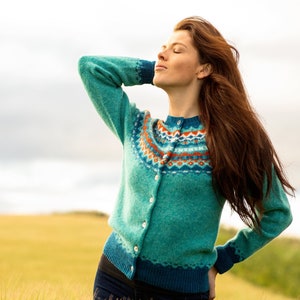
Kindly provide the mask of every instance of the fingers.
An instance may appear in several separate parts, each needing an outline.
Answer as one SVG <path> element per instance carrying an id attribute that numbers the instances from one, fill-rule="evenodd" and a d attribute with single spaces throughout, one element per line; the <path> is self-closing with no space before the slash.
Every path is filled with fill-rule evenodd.
<path id="1" fill-rule="evenodd" d="M 209 300 L 212 300 L 216 298 L 215 289 L 211 290 L 210 289 Z"/>
<path id="2" fill-rule="evenodd" d="M 209 300 L 212 300 L 216 298 L 215 289 L 215 283 L 217 272 L 217 270 L 213 267 L 209 270 L 208 274 L 209 280 L 209 287 L 210 291 L 209 296 Z"/>
<path id="3" fill-rule="evenodd" d="M 216 298 L 215 289 L 215 288 L 211 289 L 210 288 L 209 300 L 212 300 Z"/>

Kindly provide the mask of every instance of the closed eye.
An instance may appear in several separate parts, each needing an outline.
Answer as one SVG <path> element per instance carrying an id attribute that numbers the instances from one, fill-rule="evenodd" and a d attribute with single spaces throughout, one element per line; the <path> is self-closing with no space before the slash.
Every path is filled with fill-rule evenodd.
<path id="1" fill-rule="evenodd" d="M 173 49 L 173 52 L 177 54 L 181 53 L 181 51 L 177 49 Z"/>

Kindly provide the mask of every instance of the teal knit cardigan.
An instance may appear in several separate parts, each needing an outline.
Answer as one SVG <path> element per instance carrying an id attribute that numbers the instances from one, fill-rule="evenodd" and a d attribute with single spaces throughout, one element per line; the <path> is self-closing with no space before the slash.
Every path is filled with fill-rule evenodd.
<path id="1" fill-rule="evenodd" d="M 261 220 L 261 234 L 250 228 L 242 229 L 224 245 L 215 247 L 215 243 L 218 232 L 221 214 L 225 200 L 213 190 L 210 157 L 205 138 L 206 131 L 199 117 L 186 118 L 168 116 L 166 121 L 152 118 L 149 112 L 139 110 L 134 103 L 130 102 L 122 87 L 152 83 L 154 68 L 154 62 L 126 57 L 107 57 L 85 56 L 79 60 L 79 71 L 87 92 L 100 116 L 123 145 L 123 168 L 120 188 L 115 209 L 109 219 L 109 223 L 113 230 L 104 247 L 104 253 L 109 260 L 130 279 L 136 279 L 158 287 L 186 293 L 206 292 L 209 288 L 208 271 L 214 265 L 219 273 L 224 273 L 236 263 L 243 261 L 281 233 L 293 221 L 287 198 L 277 177 L 273 173 L 273 185 L 269 198 L 264 200 L 265 212 Z"/>

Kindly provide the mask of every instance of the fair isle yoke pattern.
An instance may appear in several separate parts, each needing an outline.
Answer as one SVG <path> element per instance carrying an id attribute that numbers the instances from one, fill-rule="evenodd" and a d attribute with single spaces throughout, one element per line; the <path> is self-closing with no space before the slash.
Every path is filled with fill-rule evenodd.
<path id="1" fill-rule="evenodd" d="M 162 120 L 153 120 L 148 111 L 138 113 L 131 139 L 134 151 L 138 160 L 140 160 L 146 167 L 151 168 L 155 171 L 163 167 L 162 173 L 169 173 L 173 174 L 194 172 L 192 173 L 211 173 L 211 168 L 208 149 L 206 145 L 205 136 L 205 128 L 199 129 L 199 118 L 186 119 L 191 122 L 185 122 L 185 126 L 181 131 L 177 129 L 170 131 Z M 165 123 L 172 125 L 175 118 L 169 117 Z"/>

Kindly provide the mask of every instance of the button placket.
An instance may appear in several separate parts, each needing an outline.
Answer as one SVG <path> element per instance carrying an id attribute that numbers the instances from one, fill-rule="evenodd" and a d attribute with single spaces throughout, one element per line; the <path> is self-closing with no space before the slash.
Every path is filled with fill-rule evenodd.
<path id="1" fill-rule="evenodd" d="M 184 122 L 184 121 L 180 119 L 175 121 L 176 122 L 172 127 L 172 134 L 169 138 L 168 144 L 166 148 L 162 149 L 164 153 L 163 155 L 157 158 L 158 166 L 156 165 L 155 171 L 152 173 L 153 179 L 151 186 L 153 190 L 148 195 L 148 209 L 144 210 L 145 215 L 143 215 L 139 221 L 139 237 L 135 241 L 135 243 L 131 245 L 133 253 L 132 253 L 136 258 L 143 253 L 143 247 L 144 239 L 147 235 L 148 228 L 151 228 L 151 220 L 152 212 L 158 199 L 157 200 L 158 191 L 160 186 L 160 182 L 164 179 L 165 170 L 166 166 L 164 164 L 168 162 L 168 160 L 172 158 L 172 154 L 176 145 L 181 134 L 181 128 Z M 130 270 L 133 274 L 135 271 L 135 262 L 133 265 L 129 265 Z M 161 161 L 163 164 L 159 165 Z"/>
<path id="2" fill-rule="evenodd" d="M 136 256 L 138 256 L 140 251 L 142 251 L 143 240 L 147 231 L 148 223 L 148 216 L 147 218 L 148 212 L 146 216 L 143 217 L 146 219 L 142 220 L 141 221 L 141 238 L 135 242 L 137 242 L 138 243 L 133 246 L 133 251 Z M 154 190 L 157 190 L 161 176 L 160 170 L 158 168 L 156 175 L 155 173 L 154 180 L 156 181 Z M 154 194 L 150 195 L 150 197 L 148 201 L 151 206 L 149 206 L 149 212 L 151 212 L 153 205 L 152 205 L 154 202 L 155 201 L 154 197 L 155 191 Z"/>

